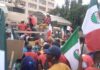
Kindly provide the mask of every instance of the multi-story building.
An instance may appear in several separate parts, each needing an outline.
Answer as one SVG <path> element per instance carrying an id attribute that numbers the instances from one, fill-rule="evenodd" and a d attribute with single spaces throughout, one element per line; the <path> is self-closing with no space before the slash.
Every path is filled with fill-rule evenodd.
<path id="1" fill-rule="evenodd" d="M 14 22 L 18 22 L 22 20 L 26 20 L 28 16 L 29 15 L 33 13 L 35 12 L 33 11 L 39 11 L 48 12 L 50 10 L 54 9 L 55 5 L 55 0 L 0 0 L 2 3 L 6 4 L 7 7 L 9 12 L 8 11 L 8 15 L 7 20 L 10 21 Z"/>

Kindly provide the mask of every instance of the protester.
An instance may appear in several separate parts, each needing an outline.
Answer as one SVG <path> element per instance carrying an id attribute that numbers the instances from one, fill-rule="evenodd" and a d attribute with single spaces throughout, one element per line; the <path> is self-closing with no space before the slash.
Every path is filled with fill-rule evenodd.
<path id="1" fill-rule="evenodd" d="M 44 19 L 44 23 L 48 25 L 51 24 L 51 16 L 50 15 L 46 15 L 46 17 Z"/>
<path id="2" fill-rule="evenodd" d="M 59 62 L 63 63 L 69 66 L 70 70 L 71 68 L 71 66 L 67 58 L 62 54 L 61 55 L 59 59 Z"/>
<path id="3" fill-rule="evenodd" d="M 57 38 L 52 44 L 53 45 L 57 45 L 55 46 L 61 47 L 60 42 L 59 38 L 58 40 Z"/>
<path id="4" fill-rule="evenodd" d="M 55 46 L 53 46 L 49 48 L 50 49 L 45 50 L 46 55 L 47 54 L 46 58 L 47 56 L 47 61 L 50 62 L 51 66 L 49 66 L 48 70 L 70 70 L 70 68 L 68 67 L 69 66 L 63 63 L 59 62 L 59 59 L 61 55 L 61 51 L 59 47 Z M 48 67 L 48 66 L 47 65 L 47 67 Z"/>
<path id="5" fill-rule="evenodd" d="M 35 44 L 33 47 L 33 51 L 36 52 L 40 51 L 41 47 L 40 46 L 39 40 L 37 40 L 36 39 Z"/>
<path id="6" fill-rule="evenodd" d="M 54 40 L 51 36 L 47 39 L 47 43 L 51 46 L 53 44 Z"/>
<path id="7" fill-rule="evenodd" d="M 27 56 L 33 57 L 32 58 L 37 61 L 38 60 L 38 56 L 37 53 L 33 52 L 26 52 L 25 54 L 25 58 Z"/>
<path id="8" fill-rule="evenodd" d="M 27 26 L 24 21 L 20 21 L 22 22 L 18 24 L 18 29 L 22 31 L 25 31 L 27 28 Z"/>
<path id="9" fill-rule="evenodd" d="M 28 52 L 28 49 L 27 48 L 29 44 L 28 42 L 25 42 L 23 50 L 23 53 Z"/>
<path id="10" fill-rule="evenodd" d="M 94 54 L 94 58 L 93 58 L 95 66 L 97 69 L 100 69 L 100 51 L 96 51 Z"/>
<path id="11" fill-rule="evenodd" d="M 33 28 L 37 23 L 37 18 L 34 16 L 30 15 L 28 19 L 29 21 L 29 25 L 31 29 L 32 31 L 33 29 Z"/>
<path id="12" fill-rule="evenodd" d="M 37 62 L 31 57 L 28 56 L 26 57 L 22 60 L 21 67 L 21 69 L 19 70 L 38 70 Z"/>
<path id="13" fill-rule="evenodd" d="M 45 55 L 44 50 L 48 49 L 50 46 L 49 44 L 45 44 L 43 47 L 43 49 L 40 53 L 39 57 L 38 58 L 39 61 L 41 61 L 43 68 L 46 61 L 46 53 Z"/>
<path id="14" fill-rule="evenodd" d="M 13 66 L 12 70 L 20 70 L 21 66 L 21 63 L 22 59 L 20 58 L 16 60 Z"/>
<path id="15" fill-rule="evenodd" d="M 83 54 L 82 57 L 83 62 L 82 63 L 83 70 L 85 70 L 89 67 L 93 67 L 94 63 L 92 57 L 86 54 Z"/>

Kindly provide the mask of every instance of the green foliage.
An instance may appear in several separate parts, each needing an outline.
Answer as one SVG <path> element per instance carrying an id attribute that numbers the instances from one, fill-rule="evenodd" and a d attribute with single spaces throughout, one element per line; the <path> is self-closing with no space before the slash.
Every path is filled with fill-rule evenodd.
<path id="1" fill-rule="evenodd" d="M 63 7 L 61 8 L 57 6 L 54 10 L 49 11 L 50 14 L 59 16 L 64 18 L 68 17 L 67 16 L 68 11 L 65 6 L 61 6 Z"/>
<path id="2" fill-rule="evenodd" d="M 83 22 L 83 18 L 84 19 L 87 8 L 87 5 L 79 6 L 81 5 L 78 5 L 74 6 L 74 7 L 70 9 L 69 19 L 73 24 L 73 26 L 74 30 L 77 26 L 81 26 Z"/>
<path id="3" fill-rule="evenodd" d="M 65 2 L 65 6 L 64 4 L 61 8 L 57 6 L 54 10 L 53 10 L 48 13 L 62 17 L 71 21 L 74 29 L 78 26 L 81 26 L 83 22 L 84 17 L 88 6 L 86 5 L 82 5 L 82 0 L 78 0 L 78 2 L 75 1 L 77 0 L 73 0 L 71 3 L 71 5 L 69 4 L 69 0 L 66 0 Z M 70 10 L 69 8 L 70 6 Z"/>
<path id="4" fill-rule="evenodd" d="M 78 0 L 78 4 L 82 5 L 82 0 Z"/>
<path id="5" fill-rule="evenodd" d="M 55 9 L 49 11 L 50 14 L 55 15 L 59 15 L 60 13 L 61 8 L 57 6 Z"/>

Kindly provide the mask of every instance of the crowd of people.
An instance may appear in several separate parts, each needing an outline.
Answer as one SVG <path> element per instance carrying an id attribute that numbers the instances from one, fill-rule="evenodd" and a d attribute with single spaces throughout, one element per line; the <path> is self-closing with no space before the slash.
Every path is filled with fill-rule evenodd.
<path id="1" fill-rule="evenodd" d="M 43 39 L 42 37 L 42 39 L 36 34 L 29 34 L 31 33 L 27 34 L 21 33 L 20 35 L 20 39 L 24 40 L 25 42 L 23 50 L 23 56 L 20 58 L 18 58 L 13 66 L 13 70 L 72 70 L 71 67 L 71 66 L 68 60 L 64 55 L 64 54 L 61 53 L 61 47 L 64 45 L 65 41 L 66 40 L 55 39 L 51 37 L 46 38 L 48 39 Z M 100 51 L 96 51 L 98 52 L 95 52 L 87 54 L 83 54 L 80 62 L 82 64 L 80 65 L 79 66 L 79 70 L 100 70 Z M 29 23 L 27 26 L 23 20 L 19 25 L 18 23 L 18 26 L 19 30 L 24 31 L 35 31 L 37 30 L 33 27 L 35 26 L 37 22 L 36 20 L 32 20 L 32 17 L 29 17 Z M 46 18 L 44 22 L 48 24 L 47 25 L 51 23 L 51 21 L 50 16 L 47 17 L 49 17 L 47 21 Z M 34 46 L 33 43 L 30 43 L 34 40 Z M 81 42 L 81 37 L 80 40 Z"/>
<path id="2" fill-rule="evenodd" d="M 17 60 L 16 63 L 18 64 L 15 65 L 15 69 L 20 67 L 20 70 L 60 70 L 58 69 L 63 70 L 70 70 L 70 65 L 68 61 L 62 53 L 61 55 L 60 45 L 57 40 L 54 42 L 50 42 L 50 41 L 49 39 L 46 43 L 45 41 L 43 45 L 40 44 L 40 41 L 36 41 L 34 46 L 33 47 L 27 42 L 25 43 L 25 47 L 23 49 L 23 54 L 22 58 Z M 21 64 L 20 65 L 20 66 L 17 65 Z"/>
<path id="3" fill-rule="evenodd" d="M 47 39 L 49 40 L 43 42 L 39 40 L 37 40 L 35 41 L 35 45 L 33 46 L 28 42 L 30 41 L 26 41 L 25 44 L 25 45 L 23 49 L 23 54 L 22 58 L 16 60 L 16 62 L 13 68 L 15 70 L 72 70 L 71 67 L 70 63 L 69 62 L 65 56 L 61 53 L 61 46 L 63 45 L 63 41 L 62 43 L 59 39 L 52 40 L 52 38 Z M 82 57 L 82 58 L 80 62 L 82 63 L 79 70 L 99 70 L 100 68 L 100 51 L 97 51 L 97 52 L 87 54 L 83 54 Z"/>

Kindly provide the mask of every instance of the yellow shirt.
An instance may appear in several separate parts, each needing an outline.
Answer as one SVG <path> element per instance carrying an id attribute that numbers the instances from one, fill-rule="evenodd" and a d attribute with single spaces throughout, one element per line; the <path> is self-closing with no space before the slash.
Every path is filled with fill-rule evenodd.
<path id="1" fill-rule="evenodd" d="M 66 64 L 62 63 L 56 63 L 58 64 L 54 64 L 51 68 L 48 69 L 51 70 L 70 70 L 70 69 Z"/>

